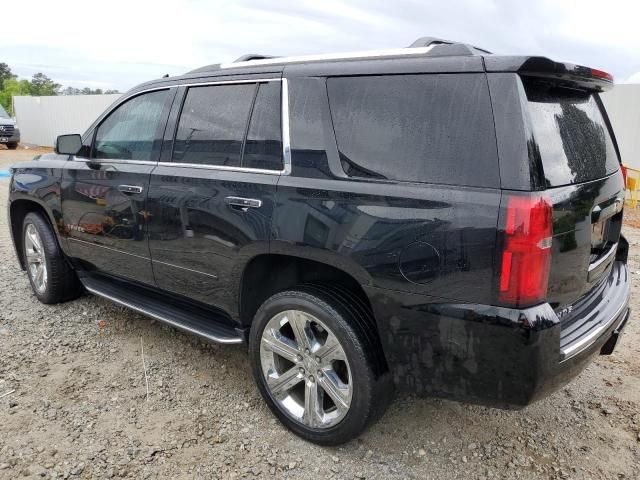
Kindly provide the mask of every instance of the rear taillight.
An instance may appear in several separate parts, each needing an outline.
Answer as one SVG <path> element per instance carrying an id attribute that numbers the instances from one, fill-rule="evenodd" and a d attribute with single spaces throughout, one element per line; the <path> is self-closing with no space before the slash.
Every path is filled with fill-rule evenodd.
<path id="1" fill-rule="evenodd" d="M 613 83 L 614 82 L 614 78 L 610 73 L 600 70 L 591 68 L 591 75 L 594 77 L 602 79 Z"/>
<path id="2" fill-rule="evenodd" d="M 627 167 L 623 165 L 621 165 L 621 171 L 623 178 L 623 182 L 625 186 L 625 190 L 626 189 L 627 179 Z"/>
<path id="3" fill-rule="evenodd" d="M 551 202 L 545 197 L 537 194 L 529 195 L 513 195 L 507 196 L 504 233 L 504 248 L 502 254 L 499 288 L 499 298 L 501 302 L 518 307 L 529 306 L 544 301 L 547 291 L 551 258 L 552 230 L 552 209 Z"/>

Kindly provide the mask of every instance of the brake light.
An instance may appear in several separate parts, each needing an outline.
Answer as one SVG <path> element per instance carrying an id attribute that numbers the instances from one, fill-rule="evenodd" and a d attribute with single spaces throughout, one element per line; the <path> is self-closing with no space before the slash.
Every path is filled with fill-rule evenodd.
<path id="1" fill-rule="evenodd" d="M 600 70 L 591 68 L 591 75 L 594 77 L 602 79 L 613 83 L 614 81 L 614 77 L 610 73 Z"/>
<path id="2" fill-rule="evenodd" d="M 552 230 L 552 208 L 551 203 L 546 197 L 538 195 L 525 196 L 521 195 L 511 195 L 507 199 L 504 248 L 502 255 L 499 294 L 500 301 L 516 307 L 528 306 L 544 301 L 547 291 L 551 258 Z"/>
<path id="3" fill-rule="evenodd" d="M 627 179 L 627 167 L 621 164 L 621 171 L 623 178 L 623 182 L 625 186 L 624 188 L 626 189 Z"/>

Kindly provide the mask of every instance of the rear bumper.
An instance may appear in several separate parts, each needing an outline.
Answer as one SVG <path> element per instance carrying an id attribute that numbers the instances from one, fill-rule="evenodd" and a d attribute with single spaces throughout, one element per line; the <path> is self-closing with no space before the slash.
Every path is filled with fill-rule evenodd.
<path id="1" fill-rule="evenodd" d="M 543 397 L 566 384 L 586 367 L 594 355 L 611 353 L 630 315 L 629 304 L 630 284 L 625 263 L 616 262 L 602 289 L 589 295 L 588 308 L 576 309 L 576 313 L 561 320 L 548 303 L 522 310 L 472 304 L 439 303 L 433 298 L 372 288 L 368 290 L 375 312 L 386 357 L 398 389 L 504 408 L 519 408 Z M 566 343 L 569 326 L 573 326 L 576 333 L 570 339 L 581 343 Z M 562 345 L 579 345 L 564 353 Z"/>

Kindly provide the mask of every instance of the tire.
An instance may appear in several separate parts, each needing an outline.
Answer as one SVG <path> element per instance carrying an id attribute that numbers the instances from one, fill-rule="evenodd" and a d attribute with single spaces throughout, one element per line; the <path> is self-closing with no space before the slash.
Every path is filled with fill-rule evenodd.
<path id="1" fill-rule="evenodd" d="M 18 143 L 9 143 L 8 142 L 7 147 L 9 150 L 13 150 L 17 149 L 18 145 Z"/>
<path id="2" fill-rule="evenodd" d="M 286 427 L 305 440 L 324 446 L 338 445 L 355 438 L 383 414 L 393 396 L 393 388 L 370 312 L 355 295 L 326 286 L 316 285 L 304 285 L 274 295 L 265 301 L 256 313 L 249 337 L 249 352 L 252 369 L 260 392 L 271 410 Z M 296 325 L 304 325 L 307 333 L 304 337 L 311 351 L 306 355 L 300 330 Z M 318 399 L 317 404 L 308 401 L 309 397 Z M 333 353 L 329 353 L 329 345 L 333 346 Z M 282 350 L 282 344 L 291 348 Z M 284 383 L 286 388 L 278 387 Z"/>
<path id="3" fill-rule="evenodd" d="M 23 256 L 28 276 L 33 292 L 42 303 L 51 304 L 58 303 L 76 298 L 82 293 L 82 287 L 75 272 L 70 266 L 60 248 L 55 235 L 47 219 L 40 212 L 29 212 L 23 220 L 22 236 Z M 40 277 L 37 272 L 43 272 L 38 266 L 44 266 L 44 271 Z"/>

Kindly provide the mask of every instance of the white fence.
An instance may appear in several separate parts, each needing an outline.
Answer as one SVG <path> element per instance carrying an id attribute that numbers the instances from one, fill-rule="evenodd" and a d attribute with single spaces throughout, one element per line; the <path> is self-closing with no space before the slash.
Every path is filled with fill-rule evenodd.
<path id="1" fill-rule="evenodd" d="M 41 97 L 19 96 L 12 97 L 17 123 L 21 133 L 21 142 L 42 146 L 54 146 L 56 136 L 63 134 L 78 133 L 82 134 L 105 109 L 120 97 L 120 93 L 113 95 L 81 95 L 47 96 Z"/>
<path id="2" fill-rule="evenodd" d="M 640 169 L 640 84 L 618 84 L 611 91 L 602 95 L 603 102 L 609 115 L 616 138 L 618 142 L 623 163 L 633 168 Z"/>

